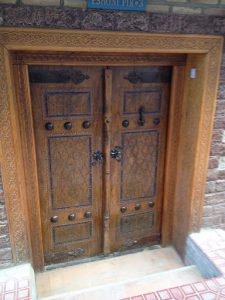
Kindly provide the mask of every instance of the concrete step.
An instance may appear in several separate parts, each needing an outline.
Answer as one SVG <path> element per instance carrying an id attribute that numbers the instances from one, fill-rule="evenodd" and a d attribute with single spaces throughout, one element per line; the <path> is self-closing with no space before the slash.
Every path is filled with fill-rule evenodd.
<path id="1" fill-rule="evenodd" d="M 76 265 L 63 267 L 36 274 L 37 291 L 40 298 L 65 293 L 63 292 L 77 291 L 100 286 L 112 284 L 118 284 L 121 282 L 133 280 L 149 275 L 161 272 L 184 267 L 183 263 L 176 251 L 172 247 L 160 248 L 161 247 L 153 248 L 152 247 L 143 249 L 141 251 L 118 256 L 111 256 L 104 259 L 88 262 Z"/>
<path id="2" fill-rule="evenodd" d="M 61 293 L 47 297 L 41 297 L 37 299 L 41 300 L 107 300 L 118 300 L 133 296 L 161 290 L 178 286 L 192 283 L 197 282 L 203 280 L 202 276 L 198 270 L 195 266 L 189 266 L 171 270 L 157 273 L 135 278 L 131 280 L 126 280 L 115 283 L 99 285 L 99 286 L 67 292 Z"/>

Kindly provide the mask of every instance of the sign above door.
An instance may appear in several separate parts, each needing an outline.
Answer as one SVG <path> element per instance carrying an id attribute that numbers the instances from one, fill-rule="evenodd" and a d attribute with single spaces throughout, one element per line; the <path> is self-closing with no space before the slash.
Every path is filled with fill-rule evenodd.
<path id="1" fill-rule="evenodd" d="M 147 0 L 88 0 L 88 8 L 94 9 L 117 10 L 122 10 L 141 11 L 145 11 Z"/>

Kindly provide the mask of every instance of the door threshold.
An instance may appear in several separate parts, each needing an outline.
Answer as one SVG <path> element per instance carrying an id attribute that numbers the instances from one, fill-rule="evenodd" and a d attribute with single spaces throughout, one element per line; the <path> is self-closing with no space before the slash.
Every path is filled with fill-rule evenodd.
<path id="1" fill-rule="evenodd" d="M 53 270 L 58 268 L 62 268 L 71 266 L 78 265 L 84 263 L 92 262 L 96 261 L 103 260 L 111 258 L 129 254 L 136 253 L 146 250 L 153 250 L 162 248 L 161 245 L 157 244 L 156 245 L 152 245 L 147 247 L 146 246 L 132 249 L 121 251 L 114 252 L 109 254 L 102 254 L 86 258 L 83 258 L 74 260 L 67 262 L 49 265 L 45 266 L 44 271 L 48 271 Z"/>

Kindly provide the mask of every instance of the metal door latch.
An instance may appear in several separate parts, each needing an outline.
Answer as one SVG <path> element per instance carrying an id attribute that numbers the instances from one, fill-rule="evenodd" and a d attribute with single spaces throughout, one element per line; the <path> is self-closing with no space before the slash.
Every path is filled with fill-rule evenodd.
<path id="1" fill-rule="evenodd" d="M 111 151 L 111 156 L 112 158 L 118 160 L 116 161 L 121 161 L 122 155 L 122 147 L 118 146 L 115 146 Z"/>
<path id="2" fill-rule="evenodd" d="M 93 160 L 92 165 L 96 165 L 98 163 L 102 163 L 103 161 L 103 153 L 99 151 L 95 151 L 93 155 Z"/>

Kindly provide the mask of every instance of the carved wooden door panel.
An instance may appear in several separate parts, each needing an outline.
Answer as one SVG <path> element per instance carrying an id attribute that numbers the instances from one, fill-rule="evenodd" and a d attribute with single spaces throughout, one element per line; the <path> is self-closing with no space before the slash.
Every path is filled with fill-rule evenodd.
<path id="1" fill-rule="evenodd" d="M 35 137 L 37 158 L 42 227 L 42 232 L 45 264 L 57 263 L 72 260 L 77 258 L 96 255 L 102 252 L 102 165 L 101 161 L 102 145 L 102 97 L 103 93 L 101 68 L 48 67 L 32 66 L 29 71 Z"/>
<path id="2" fill-rule="evenodd" d="M 136 68 L 112 68 L 112 136 L 111 143 L 112 147 L 111 156 L 111 179 L 112 183 L 110 209 L 110 234 L 111 232 L 110 245 L 111 251 L 118 251 L 140 246 L 151 243 L 156 243 L 160 241 L 162 214 L 163 183 L 166 140 L 167 114 L 169 99 L 170 68 L 150 67 L 151 68 L 140 67 Z"/>

